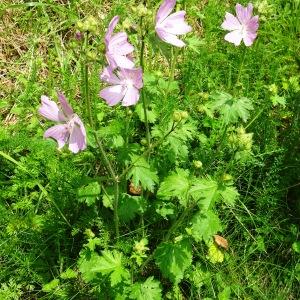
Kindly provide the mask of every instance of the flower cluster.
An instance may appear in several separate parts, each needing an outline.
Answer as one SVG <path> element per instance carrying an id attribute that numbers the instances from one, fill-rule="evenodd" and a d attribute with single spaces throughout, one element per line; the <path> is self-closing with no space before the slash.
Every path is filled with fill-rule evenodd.
<path id="1" fill-rule="evenodd" d="M 104 39 L 106 50 L 105 56 L 108 64 L 101 73 L 100 79 L 109 85 L 100 91 L 100 97 L 104 99 L 109 106 L 113 106 L 121 102 L 122 106 L 129 106 L 134 105 L 138 102 L 140 95 L 140 90 L 143 86 L 143 71 L 141 67 L 135 67 L 133 52 L 134 52 L 134 47 L 128 40 L 126 32 L 113 33 L 119 21 L 119 16 L 115 16 L 110 22 Z M 68 142 L 70 151 L 75 153 L 86 148 L 86 132 L 83 124 L 77 114 L 74 114 L 73 110 L 62 93 L 58 92 L 58 97 L 61 107 L 60 109 L 55 102 L 51 100 L 46 96 L 41 97 L 42 104 L 38 112 L 45 118 L 60 123 L 46 130 L 44 137 L 55 139 L 58 143 L 59 150 Z M 186 12 L 183 10 L 171 13 L 176 5 L 176 0 L 164 0 L 157 12 L 155 22 L 155 30 L 159 38 L 163 41 L 177 47 L 181 47 L 186 46 L 184 42 L 177 37 L 180 35 L 184 35 L 193 29 L 186 23 L 185 18 Z M 243 39 L 245 46 L 251 46 L 256 38 L 259 24 L 258 21 L 258 16 L 252 16 L 253 6 L 250 2 L 246 8 L 237 3 L 236 8 L 237 17 L 227 12 L 224 21 L 221 26 L 223 29 L 231 31 L 225 36 L 225 40 L 238 46 Z M 90 30 L 96 26 L 95 20 L 87 20 L 86 26 L 83 23 L 85 30 Z M 79 40 L 82 37 L 78 35 Z"/>
<path id="2" fill-rule="evenodd" d="M 136 104 L 139 99 L 139 90 L 143 87 L 142 72 L 142 68 L 135 68 L 133 60 L 133 55 L 134 47 L 128 42 L 128 38 L 126 32 L 119 32 L 113 35 L 113 32 L 119 21 L 119 17 L 115 16 L 111 21 L 105 34 L 106 56 L 108 64 L 104 69 L 100 76 L 100 79 L 109 85 L 109 86 L 100 91 L 100 97 L 104 99 L 109 106 L 113 106 L 121 102 L 123 106 L 130 106 Z"/>

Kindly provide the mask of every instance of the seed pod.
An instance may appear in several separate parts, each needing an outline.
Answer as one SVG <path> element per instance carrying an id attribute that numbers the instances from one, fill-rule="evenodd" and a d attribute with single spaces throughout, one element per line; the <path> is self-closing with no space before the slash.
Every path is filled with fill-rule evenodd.
<path id="1" fill-rule="evenodd" d="M 130 181 L 128 188 L 129 195 L 130 194 L 136 196 L 138 196 L 142 194 L 142 188 L 141 186 L 137 186 L 137 187 L 133 184 L 134 183 Z"/>
<path id="2" fill-rule="evenodd" d="M 214 242 L 219 246 L 226 250 L 228 250 L 229 245 L 227 240 L 221 236 L 219 235 L 214 235 Z"/>

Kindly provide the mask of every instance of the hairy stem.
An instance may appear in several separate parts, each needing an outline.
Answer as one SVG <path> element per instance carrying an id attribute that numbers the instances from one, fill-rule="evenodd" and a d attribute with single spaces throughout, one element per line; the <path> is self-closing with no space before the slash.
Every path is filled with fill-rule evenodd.
<path id="1" fill-rule="evenodd" d="M 147 105 L 144 90 L 143 88 L 141 91 L 141 98 L 142 98 L 144 114 L 146 131 L 146 136 L 148 149 L 150 148 L 151 142 L 151 138 L 150 134 L 148 118 L 147 111 Z M 141 44 L 140 59 L 140 63 L 143 73 L 145 68 L 144 62 L 145 48 L 145 33 L 143 27 L 143 18 L 142 16 L 140 21 L 141 35 Z M 148 157 L 148 159 L 150 155 L 150 151 Z"/>
<path id="2" fill-rule="evenodd" d="M 109 160 L 102 143 L 98 137 L 95 130 L 92 112 L 92 106 L 89 95 L 89 68 L 88 59 L 86 54 L 88 47 L 88 34 L 86 34 L 85 39 L 84 52 L 85 50 L 84 71 L 84 91 L 87 109 L 89 123 L 91 128 L 92 128 L 94 137 L 97 145 L 99 149 L 103 160 L 107 170 L 114 182 L 115 187 L 114 206 L 114 219 L 115 229 L 117 240 L 119 237 L 119 220 L 118 213 L 119 191 L 119 180 L 113 167 Z"/>

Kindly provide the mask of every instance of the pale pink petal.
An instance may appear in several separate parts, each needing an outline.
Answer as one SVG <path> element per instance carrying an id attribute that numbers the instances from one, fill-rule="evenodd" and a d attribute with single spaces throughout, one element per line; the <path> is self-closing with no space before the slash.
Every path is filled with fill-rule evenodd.
<path id="1" fill-rule="evenodd" d="M 162 22 L 172 11 L 176 4 L 176 0 L 165 0 L 160 6 L 156 16 L 156 24 Z"/>
<path id="2" fill-rule="evenodd" d="M 82 150 L 86 149 L 86 133 L 85 128 L 82 122 L 78 116 L 76 114 L 73 119 L 74 122 L 71 129 L 71 132 L 69 140 L 69 150 L 74 153 L 76 153 Z"/>
<path id="3" fill-rule="evenodd" d="M 58 91 L 57 93 L 59 101 L 60 101 L 61 106 L 64 113 L 67 117 L 71 117 L 73 114 L 74 113 L 72 107 L 71 107 L 63 93 Z"/>
<path id="4" fill-rule="evenodd" d="M 44 136 L 44 138 L 51 138 L 55 139 L 58 143 L 58 148 L 60 149 L 64 146 L 67 141 L 69 137 L 69 135 L 68 126 L 65 124 L 60 124 L 49 128 L 49 129 L 45 131 Z"/>
<path id="5" fill-rule="evenodd" d="M 191 31 L 192 29 L 185 21 L 185 16 L 186 12 L 184 11 L 179 11 L 175 13 L 174 13 L 167 17 L 164 21 L 160 23 L 159 27 L 163 28 L 166 32 L 173 34 L 180 35 L 185 34 Z"/>
<path id="6" fill-rule="evenodd" d="M 39 109 L 39 113 L 43 116 L 49 120 L 59 122 L 66 121 L 66 117 L 64 116 L 62 112 L 58 107 L 56 103 L 48 98 L 47 96 L 43 95 L 42 97 L 41 95 L 41 100 L 42 104 L 40 108 Z"/>
<path id="7" fill-rule="evenodd" d="M 115 84 L 117 85 L 121 83 L 119 78 L 114 74 L 112 69 L 110 66 L 105 68 L 104 69 L 100 76 L 101 80 L 107 83 L 111 84 Z"/>
<path id="8" fill-rule="evenodd" d="M 115 16 L 110 22 L 106 33 L 105 36 L 105 40 L 106 44 L 108 44 L 110 39 L 111 39 L 113 31 L 114 31 L 114 29 L 119 21 L 119 16 Z"/>
<path id="9" fill-rule="evenodd" d="M 113 85 L 115 86 L 111 86 L 107 87 L 100 91 L 100 97 L 104 99 L 109 106 L 113 106 L 120 102 L 123 99 L 124 95 L 124 89 L 122 85 Z"/>
<path id="10" fill-rule="evenodd" d="M 247 31 L 254 32 L 256 32 L 258 30 L 259 24 L 259 17 L 257 16 L 252 17 L 249 21 L 248 21 L 246 25 L 247 25 Z"/>
<path id="11" fill-rule="evenodd" d="M 124 32 L 119 32 L 115 34 L 114 34 L 109 41 L 109 45 L 112 46 L 114 46 L 120 43 L 124 43 L 122 42 L 127 41 L 128 37 L 126 33 Z"/>
<path id="12" fill-rule="evenodd" d="M 156 28 L 156 31 L 159 37 L 164 41 L 172 45 L 179 47 L 184 47 L 185 45 L 185 43 L 179 39 L 178 38 L 176 35 L 172 34 L 169 33 L 160 28 Z"/>
<path id="13" fill-rule="evenodd" d="M 238 20 L 243 24 L 244 24 L 249 21 L 252 16 L 253 6 L 250 2 L 247 7 L 243 7 L 241 4 L 237 4 L 236 7 L 236 12 Z"/>
<path id="14" fill-rule="evenodd" d="M 257 35 L 257 33 L 247 32 L 247 33 L 243 38 L 244 44 L 249 47 L 250 46 L 252 45 Z"/>
<path id="15" fill-rule="evenodd" d="M 132 86 L 130 87 L 128 87 L 124 97 L 122 101 L 122 106 L 129 106 L 134 105 L 138 102 L 139 98 L 139 90 Z"/>
<path id="16" fill-rule="evenodd" d="M 225 35 L 225 40 L 234 44 L 237 46 L 239 46 L 242 40 L 242 36 L 243 37 L 240 30 L 233 30 L 235 31 L 229 32 L 229 33 Z"/>
<path id="17" fill-rule="evenodd" d="M 221 27 L 226 30 L 235 30 L 240 29 L 242 25 L 240 23 L 236 17 L 230 13 L 227 12 L 225 16 L 225 21 L 222 23 Z"/>
<path id="18" fill-rule="evenodd" d="M 112 57 L 114 60 L 117 66 L 119 66 L 121 68 L 132 69 L 134 66 L 134 62 L 130 60 L 131 59 L 126 56 L 114 54 L 113 56 L 112 54 Z"/>

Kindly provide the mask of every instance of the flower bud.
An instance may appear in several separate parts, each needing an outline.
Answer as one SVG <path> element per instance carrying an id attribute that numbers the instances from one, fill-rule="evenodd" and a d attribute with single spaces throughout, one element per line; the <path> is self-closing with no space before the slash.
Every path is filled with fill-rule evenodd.
<path id="1" fill-rule="evenodd" d="M 142 4 L 139 4 L 137 7 L 137 13 L 139 17 L 142 17 L 147 15 L 148 11 L 146 7 Z"/>
<path id="2" fill-rule="evenodd" d="M 225 175 L 224 173 L 222 177 L 223 181 L 227 182 L 232 180 L 234 178 L 229 174 L 225 173 Z"/>
<path id="3" fill-rule="evenodd" d="M 82 32 L 78 31 L 75 33 L 75 39 L 79 41 L 82 40 L 83 36 Z"/>
<path id="4" fill-rule="evenodd" d="M 143 145 L 147 145 L 147 141 L 144 137 L 142 140 L 141 138 L 141 144 Z"/>
<path id="5" fill-rule="evenodd" d="M 193 161 L 193 164 L 196 169 L 201 169 L 203 167 L 203 163 L 201 161 L 197 160 L 198 161 Z"/>
<path id="6" fill-rule="evenodd" d="M 94 61 L 98 58 L 97 57 L 96 53 L 92 51 L 88 51 L 87 56 L 88 57 L 90 61 Z"/>
<path id="7" fill-rule="evenodd" d="M 94 238 L 95 236 L 95 235 L 92 231 L 91 229 L 86 229 L 84 233 L 85 233 L 85 235 L 89 238 Z"/>
<path id="8" fill-rule="evenodd" d="M 189 115 L 187 111 L 182 111 L 181 114 L 182 119 L 187 119 Z"/>
<path id="9" fill-rule="evenodd" d="M 130 29 L 132 25 L 130 20 L 131 19 L 127 18 L 123 21 L 122 26 L 125 30 L 126 30 Z"/>
<path id="10" fill-rule="evenodd" d="M 97 29 L 97 21 L 93 16 L 89 16 L 86 21 L 85 23 L 86 27 L 86 31 L 87 30 L 93 33 L 96 33 Z"/>
<path id="11" fill-rule="evenodd" d="M 77 27 L 79 31 L 84 31 L 84 23 L 81 21 L 77 21 L 76 26 Z"/>
<path id="12" fill-rule="evenodd" d="M 177 111 L 176 110 L 173 114 L 173 118 L 174 122 L 180 122 L 182 118 L 181 112 Z"/>

